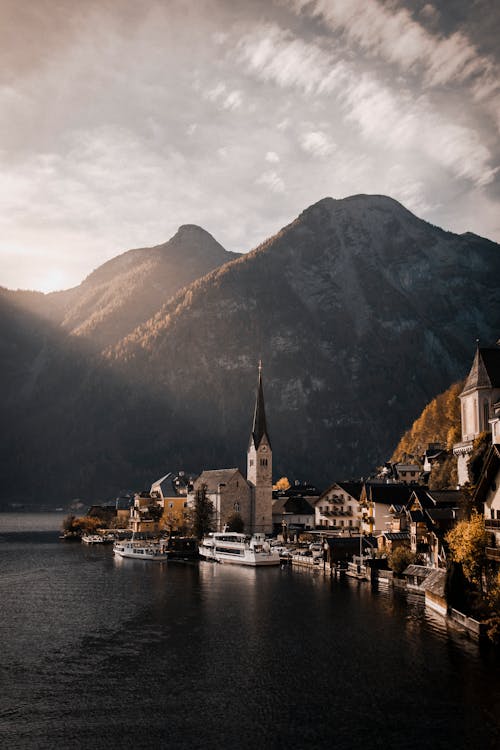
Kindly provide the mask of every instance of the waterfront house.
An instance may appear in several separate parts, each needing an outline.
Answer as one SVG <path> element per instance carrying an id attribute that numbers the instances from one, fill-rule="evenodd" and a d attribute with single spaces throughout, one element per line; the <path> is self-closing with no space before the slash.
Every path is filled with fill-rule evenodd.
<path id="1" fill-rule="evenodd" d="M 360 497 L 360 504 L 362 508 L 362 530 L 366 533 L 373 533 L 377 535 L 384 531 L 390 530 L 392 519 L 390 508 L 394 506 L 407 506 L 413 493 L 423 492 L 424 488 L 417 485 L 401 484 L 390 482 L 374 481 L 364 482 Z"/>
<path id="2" fill-rule="evenodd" d="M 363 486 L 362 482 L 334 482 L 321 494 L 314 504 L 315 516 L 315 527 L 343 533 L 359 533 L 362 511 L 362 507 L 360 503 L 360 498 Z"/>
<path id="3" fill-rule="evenodd" d="M 203 487 L 208 500 L 212 503 L 214 510 L 214 529 L 221 532 L 232 515 L 236 513 L 241 516 L 245 529 L 249 531 L 252 526 L 252 487 L 238 468 L 234 468 L 228 469 L 206 470 L 194 481 L 193 492 L 195 493 Z M 194 496 L 192 502 L 194 503 Z"/>
<path id="4" fill-rule="evenodd" d="M 467 516 L 468 498 L 465 492 L 458 490 L 431 490 L 420 487 L 418 491 L 414 490 L 406 509 L 410 534 L 410 543 L 412 551 L 423 556 L 429 566 L 438 567 L 444 564 L 445 558 L 443 543 L 445 535 L 457 522 Z"/>
<path id="5" fill-rule="evenodd" d="M 300 495 L 293 495 L 289 496 L 286 492 L 283 493 L 279 492 L 273 502 L 272 516 L 273 520 L 273 535 L 282 534 L 284 539 L 290 540 L 297 537 L 301 533 L 313 530 L 315 526 L 315 510 L 307 499 Z"/>
<path id="6" fill-rule="evenodd" d="M 481 503 L 484 512 L 485 526 L 488 536 L 488 544 L 486 548 L 486 555 L 491 564 L 500 569 L 500 442 L 491 446 L 485 458 L 481 474 L 474 495 L 474 501 L 477 507 Z"/>
<path id="7" fill-rule="evenodd" d="M 189 514 L 187 496 L 188 490 L 191 485 L 190 480 L 182 471 L 176 474 L 170 472 L 156 481 L 151 485 L 150 496 L 155 499 L 162 510 L 162 514 L 159 523 L 160 530 L 165 530 L 171 533 L 179 530 L 186 526 L 189 518 Z"/>
<path id="8" fill-rule="evenodd" d="M 437 612 L 442 615 L 447 616 L 448 608 L 446 597 L 446 580 L 447 574 L 445 569 L 433 569 L 420 585 L 420 589 L 424 592 L 425 598 L 425 606 Z"/>

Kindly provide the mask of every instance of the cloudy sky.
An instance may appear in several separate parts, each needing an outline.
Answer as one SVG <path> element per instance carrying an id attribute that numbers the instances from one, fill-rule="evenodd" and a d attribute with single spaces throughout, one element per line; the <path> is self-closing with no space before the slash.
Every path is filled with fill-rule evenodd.
<path id="1" fill-rule="evenodd" d="M 247 251 L 275 232 L 307 206 L 328 195 L 339 198 L 358 193 L 390 194 L 422 218 L 458 233 L 470 230 L 500 242 L 500 80 L 499 69 L 500 7 L 495 0 L 277 0 L 0 0 L 0 285 L 45 290 L 73 286 L 104 261 L 129 248 L 165 242 L 182 223 L 197 223 L 212 233 L 228 250 Z"/>

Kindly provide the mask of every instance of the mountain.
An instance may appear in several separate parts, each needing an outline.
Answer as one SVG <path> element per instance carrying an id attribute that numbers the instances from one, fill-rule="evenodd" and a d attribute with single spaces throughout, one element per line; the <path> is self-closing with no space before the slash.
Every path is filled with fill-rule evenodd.
<path id="1" fill-rule="evenodd" d="M 499 245 L 477 237 L 458 236 L 423 222 L 390 198 L 362 195 L 339 201 L 327 198 L 307 209 L 291 224 L 254 251 L 205 277 L 166 305 L 156 317 L 119 344 L 110 355 L 119 363 L 160 385 L 168 398 L 185 406 L 186 423 L 196 414 L 196 428 L 205 431 L 211 461 L 232 465 L 245 448 L 256 361 L 262 356 L 277 475 L 287 473 L 320 482 L 363 474 L 392 453 L 396 441 L 430 399 L 467 371 L 475 339 L 496 340 L 500 324 L 500 293 L 496 280 L 500 267 Z M 195 452 L 202 461 L 208 448 Z M 165 368 L 164 363 L 174 361 L 176 366 Z"/>
<path id="2" fill-rule="evenodd" d="M 154 247 L 130 250 L 110 260 L 95 270 L 77 287 L 44 295 L 37 293 L 21 291 L 9 293 L 22 305 L 75 335 L 86 338 L 96 349 L 102 349 L 118 341 L 146 321 L 160 309 L 163 304 L 183 287 L 217 267 L 239 256 L 225 250 L 210 234 L 200 227 L 193 225 L 183 225 L 169 241 Z"/>
<path id="3" fill-rule="evenodd" d="M 23 437 L 23 448 L 32 466 L 45 469 L 43 491 L 58 499 L 112 493 L 123 487 L 142 487 L 167 470 L 243 466 L 251 422 L 257 362 L 262 357 L 267 416 L 274 454 L 274 473 L 325 484 L 329 481 L 364 475 L 390 456 L 398 440 L 433 396 L 467 373 L 477 336 L 488 342 L 497 340 L 500 327 L 500 246 L 474 235 L 456 235 L 422 221 L 389 197 L 360 195 L 342 200 L 327 198 L 306 209 L 297 219 L 255 250 L 224 265 L 182 289 L 143 324 L 107 348 L 104 358 L 92 359 L 69 376 L 44 381 L 14 427 Z M 60 446 L 48 472 L 46 468 L 47 450 L 38 435 L 44 430 L 47 444 Z M 11 471 L 3 497 L 20 485 L 15 471 Z"/>

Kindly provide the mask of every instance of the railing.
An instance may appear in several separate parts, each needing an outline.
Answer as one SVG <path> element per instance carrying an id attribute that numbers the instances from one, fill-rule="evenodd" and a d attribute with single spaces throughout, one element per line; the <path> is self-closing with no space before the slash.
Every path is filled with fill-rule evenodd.
<path id="1" fill-rule="evenodd" d="M 492 529 L 500 529 L 500 519 L 485 519 L 485 528 L 487 529 L 491 528 Z"/>
<path id="2" fill-rule="evenodd" d="M 500 561 L 500 548 L 498 548 L 486 547 L 486 555 L 487 559 L 488 559 L 496 561 Z"/>

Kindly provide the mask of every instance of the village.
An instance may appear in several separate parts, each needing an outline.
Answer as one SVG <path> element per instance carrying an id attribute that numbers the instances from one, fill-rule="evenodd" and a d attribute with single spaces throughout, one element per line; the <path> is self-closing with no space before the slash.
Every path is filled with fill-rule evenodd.
<path id="1" fill-rule="evenodd" d="M 307 483 L 283 477 L 272 485 L 272 447 L 266 421 L 262 369 L 259 363 L 257 394 L 247 454 L 247 477 L 237 468 L 208 469 L 195 478 L 180 472 L 168 473 L 132 498 L 118 498 L 113 505 L 93 505 L 87 513 L 87 523 L 101 535 L 131 534 L 136 538 L 167 537 L 173 556 L 197 556 L 196 538 L 212 532 L 266 536 L 280 547 L 282 562 L 334 576 L 344 574 L 379 586 L 393 586 L 423 596 L 426 606 L 477 638 L 488 632 L 493 641 L 498 637 L 500 615 L 496 609 L 499 597 L 500 563 L 500 347 L 486 348 L 478 346 L 461 394 L 461 440 L 451 449 L 458 479 L 456 488 L 429 489 L 429 477 L 433 469 L 451 456 L 439 442 L 427 444 L 421 456 L 414 456 L 405 462 L 388 462 L 370 479 L 334 481 L 323 491 Z M 476 460 L 478 440 L 483 447 L 477 481 L 471 482 L 470 461 Z M 208 512 L 203 523 L 195 525 L 201 502 Z M 72 516 L 66 524 L 66 534 L 74 533 L 75 520 Z"/>

